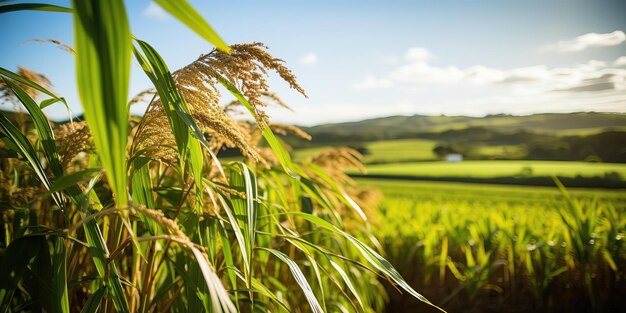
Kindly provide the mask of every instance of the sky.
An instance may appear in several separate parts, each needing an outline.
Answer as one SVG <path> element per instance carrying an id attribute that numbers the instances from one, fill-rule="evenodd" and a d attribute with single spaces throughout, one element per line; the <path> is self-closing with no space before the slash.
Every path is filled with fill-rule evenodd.
<path id="1" fill-rule="evenodd" d="M 263 41 L 274 56 L 285 60 L 307 92 L 308 98 L 304 98 L 275 76 L 270 79 L 271 88 L 293 108 L 293 112 L 276 109 L 269 111 L 273 121 L 306 125 L 358 120 L 389 115 L 460 115 L 479 116 L 502 113 L 522 115 L 543 112 L 570 112 L 581 111 L 626 112 L 626 1 L 533 0 L 459 1 L 438 0 L 396 1 L 319 0 L 203 1 L 191 2 L 228 44 Z M 73 46 L 73 35 L 71 14 L 21 11 L 0 15 L 0 27 L 3 31 L 0 47 L 0 66 L 14 71 L 19 65 L 44 74 L 51 80 L 57 93 L 67 98 L 75 115 L 82 111 L 76 91 L 74 60 L 72 55 L 52 44 L 32 41 L 38 39 L 56 39 Z M 213 47 L 149 0 L 128 0 L 126 6 L 133 34 L 156 48 L 172 70 L 185 66 Z M 131 71 L 130 98 L 151 85 L 135 62 Z M 44 110 L 53 119 L 67 118 L 67 111 L 58 103 Z M 146 106 L 135 106 L 132 113 L 140 115 Z M 57 4 L 69 6 L 69 1 L 52 1 Z"/>

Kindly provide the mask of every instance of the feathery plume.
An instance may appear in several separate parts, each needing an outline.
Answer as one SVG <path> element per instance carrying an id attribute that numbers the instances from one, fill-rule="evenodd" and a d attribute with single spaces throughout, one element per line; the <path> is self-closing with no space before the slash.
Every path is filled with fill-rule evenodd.
<path id="1" fill-rule="evenodd" d="M 81 122 L 67 123 L 57 126 L 55 130 L 55 138 L 57 142 L 57 146 L 61 164 L 66 168 L 72 159 L 81 152 L 85 152 L 93 150 L 92 140 L 92 136 L 87 125 L 86 121 L 79 121 Z"/>
<path id="2" fill-rule="evenodd" d="M 29 43 L 33 42 L 42 43 L 51 43 L 55 45 L 59 48 L 74 55 L 76 54 L 74 49 L 70 46 L 58 40 L 52 39 L 35 39 L 24 42 L 25 43 Z"/>
<path id="3" fill-rule="evenodd" d="M 294 125 L 281 124 L 273 123 L 274 124 L 270 124 L 270 128 L 276 133 L 285 136 L 289 134 L 290 133 L 296 136 L 296 137 L 310 141 L 312 139 L 311 135 L 305 132 L 305 131 L 298 127 Z"/>
<path id="4" fill-rule="evenodd" d="M 216 151 L 223 146 L 237 147 L 245 157 L 262 164 L 266 162 L 255 145 L 256 134 L 247 126 L 233 120 L 226 111 L 230 106 L 220 106 L 219 101 L 221 96 L 218 86 L 218 79 L 224 78 L 237 87 L 246 97 L 253 107 L 257 124 L 262 128 L 268 125 L 268 117 L 262 109 L 267 104 L 261 99 L 269 98 L 284 106 L 283 102 L 270 92 L 266 79 L 269 70 L 275 71 L 296 90 L 306 96 L 303 89 L 298 85 L 293 74 L 284 65 L 282 60 L 274 58 L 266 51 L 267 47 L 259 43 L 233 45 L 230 54 L 214 50 L 172 74 L 174 80 L 191 113 L 198 126 L 203 132 L 212 150 Z M 138 131 L 138 146 L 152 152 L 150 156 L 172 162 L 176 157 L 175 150 L 160 147 L 176 147 L 172 133 L 164 131 L 169 125 L 160 100 L 157 96 L 150 104 Z"/>
<path id="5" fill-rule="evenodd" d="M 196 83 L 201 82 L 204 87 L 215 86 L 218 77 L 223 77 L 238 88 L 244 95 L 253 108 L 258 125 L 262 128 L 267 125 L 269 118 L 263 109 L 267 104 L 262 100 L 263 96 L 272 98 L 266 79 L 269 70 L 274 71 L 294 89 L 306 97 L 305 93 L 301 86 L 297 83 L 295 75 L 285 66 L 283 60 L 272 57 L 267 51 L 267 47 L 261 43 L 256 42 L 249 44 L 240 44 L 231 46 L 231 53 L 225 53 L 218 50 L 214 50 L 208 54 L 203 55 L 190 65 L 178 71 L 175 75 L 185 80 L 185 77 L 189 77 L 188 84 L 183 83 L 181 87 L 189 86 L 204 89 Z"/>
<path id="6" fill-rule="evenodd" d="M 129 101 L 128 106 L 129 107 L 130 107 L 135 104 L 142 102 L 147 102 L 151 100 L 148 100 L 155 96 L 156 92 L 157 93 L 155 89 L 151 88 L 140 92 L 140 93 L 136 95 Z"/>

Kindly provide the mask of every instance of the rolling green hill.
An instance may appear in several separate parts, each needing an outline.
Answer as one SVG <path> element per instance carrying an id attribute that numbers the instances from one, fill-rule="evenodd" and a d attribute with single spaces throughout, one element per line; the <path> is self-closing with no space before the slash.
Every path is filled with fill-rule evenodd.
<path id="1" fill-rule="evenodd" d="M 426 116 L 422 115 L 404 116 L 394 116 L 364 120 L 363 121 L 327 124 L 304 128 L 308 132 L 314 136 L 323 139 L 328 136 L 337 135 L 343 137 L 351 136 L 368 137 L 384 137 L 391 138 L 416 133 L 429 133 L 463 129 L 474 127 L 482 127 L 502 131 L 509 131 L 524 130 L 536 133 L 544 133 L 558 135 L 587 135 L 600 132 L 609 129 L 626 130 L 626 114 L 614 113 L 579 112 L 575 113 L 549 113 L 517 116 L 502 114 L 490 115 L 483 117 L 453 116 Z"/>
<path id="2" fill-rule="evenodd" d="M 310 150 L 301 152 L 305 154 L 324 146 L 336 146 L 347 145 L 358 149 L 366 156 L 365 162 L 370 164 L 375 163 L 401 162 L 437 159 L 448 153 L 460 153 L 467 159 L 483 159 L 588 161 L 626 163 L 626 113 L 614 113 L 578 112 L 576 113 L 549 113 L 518 116 L 501 114 L 482 117 L 452 116 L 393 116 L 360 121 L 320 125 L 303 129 L 313 136 L 312 142 L 287 140 L 297 150 Z"/>

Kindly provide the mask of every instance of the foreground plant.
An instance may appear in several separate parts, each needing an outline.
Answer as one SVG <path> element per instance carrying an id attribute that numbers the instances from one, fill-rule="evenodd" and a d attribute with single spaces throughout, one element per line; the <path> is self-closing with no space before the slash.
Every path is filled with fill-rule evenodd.
<path id="1" fill-rule="evenodd" d="M 263 109 L 268 100 L 276 100 L 266 82 L 267 71 L 275 71 L 298 92 L 305 94 L 281 60 L 273 58 L 260 43 L 226 46 L 193 8 L 184 1 L 155 1 L 165 9 L 219 48 L 172 74 L 159 54 L 146 42 L 131 37 L 122 1 L 74 1 L 72 9 L 48 5 L 22 4 L 1 6 L 0 12 L 29 9 L 70 12 L 74 17 L 78 88 L 86 121 L 52 127 L 40 108 L 64 100 L 30 77 L 1 69 L 3 96 L 24 105 L 32 121 L 32 128 L 24 132 L 3 114 L 0 118 L 1 133 L 9 158 L 2 159 L 2 218 L 0 284 L 0 311 L 94 312 L 99 311 L 139 312 L 330 311 L 381 311 L 386 297 L 379 277 L 427 303 L 371 245 L 376 246 L 355 189 L 341 170 L 357 161 L 355 153 L 342 149 L 299 164 L 294 162 L 274 132 L 290 131 L 306 137 L 298 128 L 272 124 Z M 155 91 L 143 119 L 129 118 L 128 87 L 131 55 L 154 84 Z M 247 161 L 222 164 L 218 156 L 223 147 L 238 147 Z M 227 114 L 239 106 L 250 112 L 256 123 L 237 121 Z M 237 99 L 226 107 L 220 105 L 220 85 Z M 47 97 L 39 103 L 34 100 L 39 94 Z"/>

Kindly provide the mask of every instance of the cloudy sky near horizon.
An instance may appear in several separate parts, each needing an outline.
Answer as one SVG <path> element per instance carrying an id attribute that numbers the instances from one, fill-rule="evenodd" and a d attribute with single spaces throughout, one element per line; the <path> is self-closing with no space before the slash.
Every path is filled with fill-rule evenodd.
<path id="1" fill-rule="evenodd" d="M 271 111 L 275 121 L 309 125 L 390 115 L 435 114 L 480 116 L 494 113 L 528 114 L 538 112 L 604 111 L 626 113 L 626 4 L 622 1 L 533 1 L 367 1 L 345 0 L 291 1 L 285 0 L 237 1 L 191 1 L 228 43 L 260 41 L 268 45 L 272 54 L 285 60 L 307 91 L 308 100 L 289 90 L 287 85 L 276 79 L 271 80 L 274 90 L 292 106 L 295 112 Z M 29 42 L 33 39 L 57 39 L 72 45 L 72 28 L 70 15 L 60 13 L 16 12 L 0 15 L 0 27 L 5 31 L 0 48 L 0 66 L 14 70 L 19 64 L 47 75 L 59 93 L 67 97 L 76 112 L 80 112 L 74 84 L 73 57 L 50 44 Z M 133 33 L 154 45 L 173 69 L 184 66 L 212 47 L 148 0 L 133 0 L 126 2 Z M 149 87 L 148 81 L 136 67 L 132 72 L 131 94 Z M 66 114 L 60 106 L 45 111 L 53 118 L 63 118 Z M 68 1 L 58 1 L 59 4 L 68 5 Z"/>

